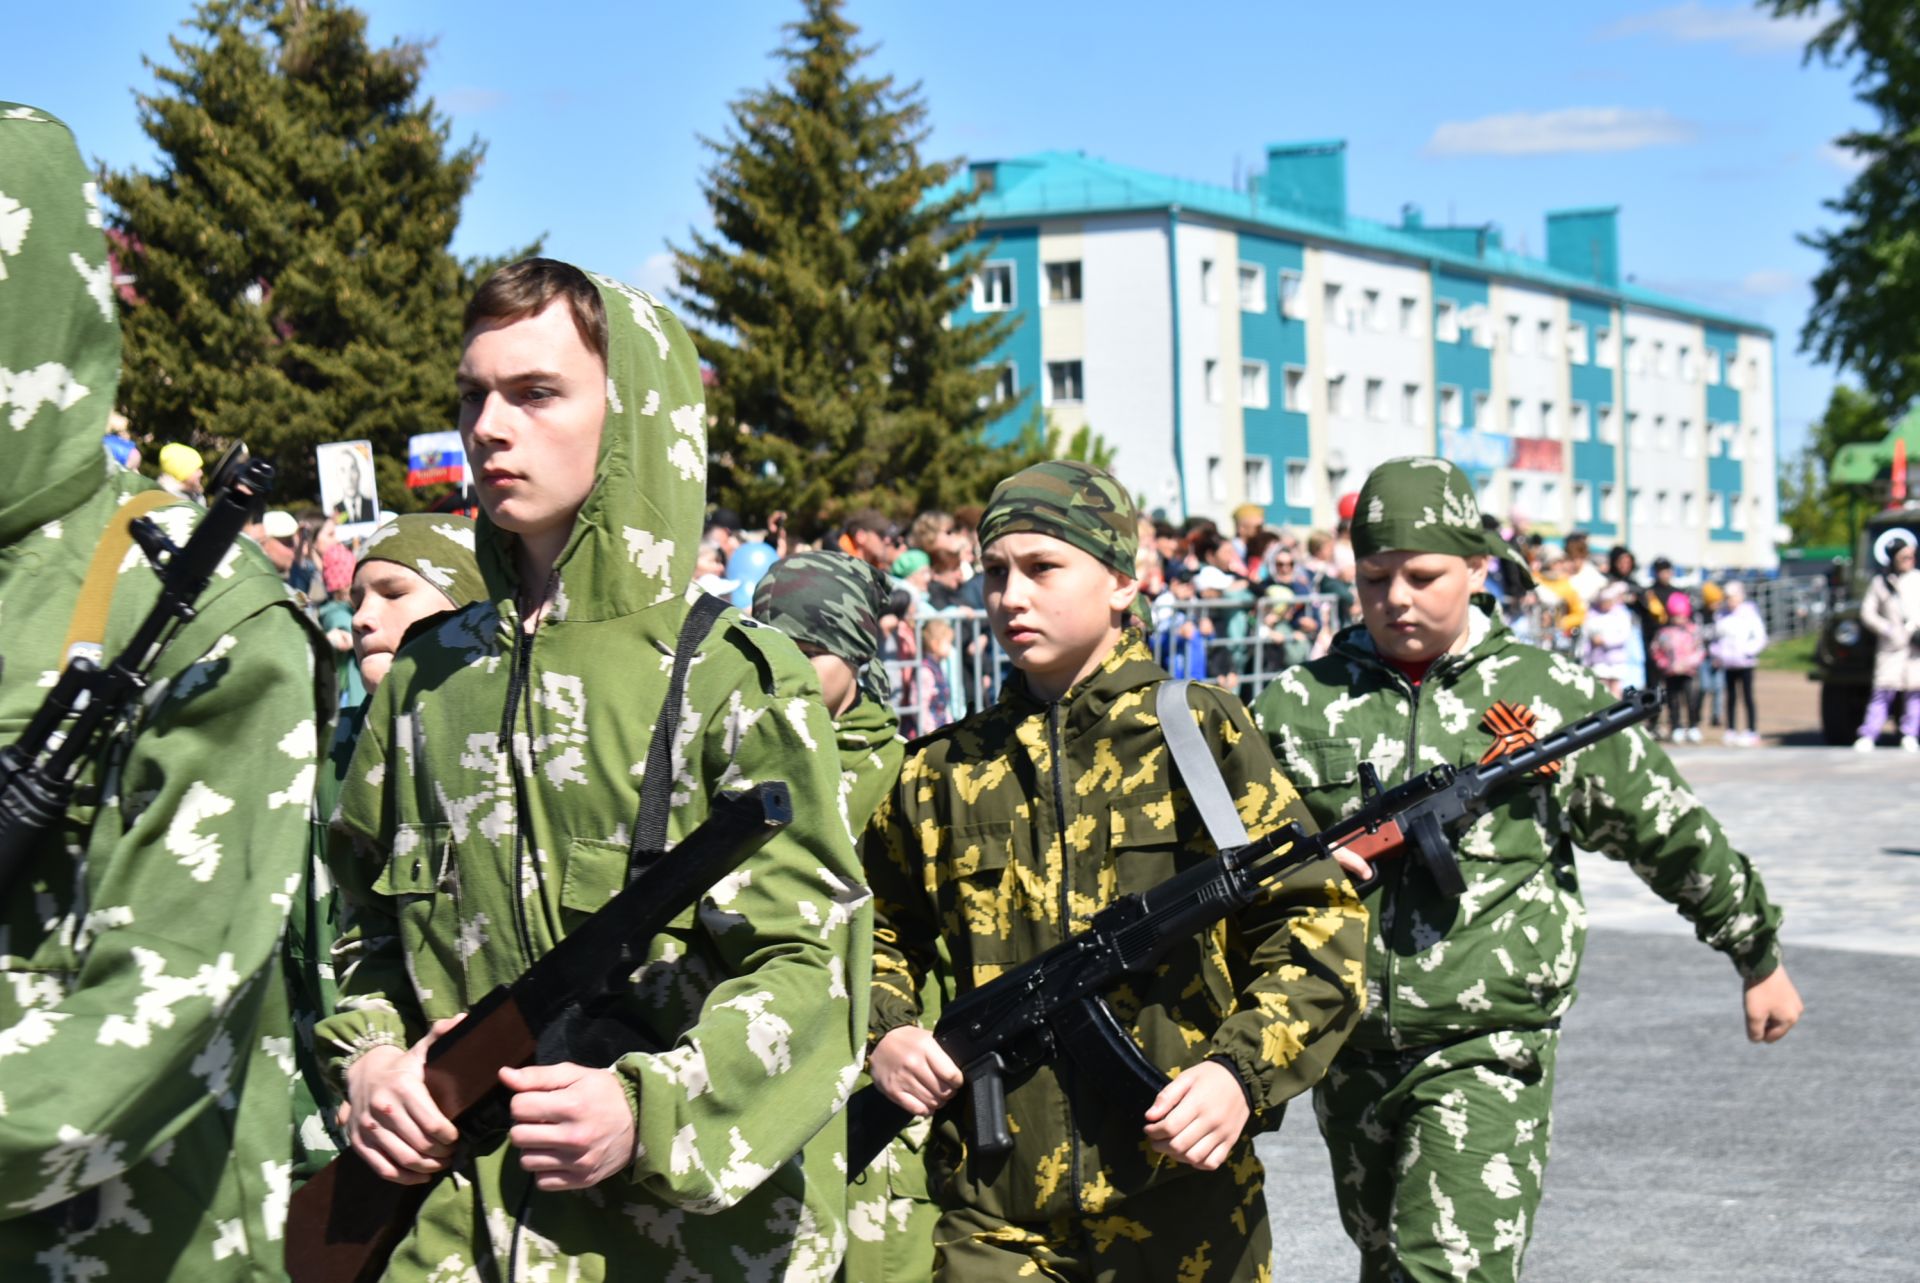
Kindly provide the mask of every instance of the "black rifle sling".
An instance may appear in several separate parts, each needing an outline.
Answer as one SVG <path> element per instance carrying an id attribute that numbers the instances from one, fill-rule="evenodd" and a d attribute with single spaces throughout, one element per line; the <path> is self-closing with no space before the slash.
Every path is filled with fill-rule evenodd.
<path id="1" fill-rule="evenodd" d="M 677 641 L 668 689 L 653 731 L 642 782 L 640 805 L 629 849 L 628 883 L 635 880 L 662 855 L 666 846 L 673 779 L 672 752 L 679 731 L 687 677 L 693 659 L 714 624 L 729 604 L 722 598 L 702 592 L 690 606 Z"/>

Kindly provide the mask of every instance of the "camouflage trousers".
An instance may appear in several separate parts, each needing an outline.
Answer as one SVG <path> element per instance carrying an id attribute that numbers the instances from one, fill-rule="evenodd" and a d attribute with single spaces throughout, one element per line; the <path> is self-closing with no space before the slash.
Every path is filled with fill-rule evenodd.
<path id="1" fill-rule="evenodd" d="M 1343 1050 L 1315 1092 L 1316 1115 L 1329 1150 L 1343 1227 L 1361 1252 L 1360 1283 L 1459 1283 L 1517 1279 L 1538 1206 L 1549 1148 L 1553 1072 L 1558 1030 L 1499 1031 L 1421 1052 Z"/>
<path id="2" fill-rule="evenodd" d="M 934 1233 L 939 1211 L 928 1192 L 924 1147 L 929 1129 L 927 1120 L 919 1120 L 902 1137 L 894 1140 L 866 1171 L 849 1183 L 847 1250 L 839 1283 L 924 1283 L 932 1277 L 934 1262 Z"/>
<path id="3" fill-rule="evenodd" d="M 1111 1213 L 1056 1217 L 1045 1221 L 1012 1223 L 971 1208 L 947 1209 L 935 1227 L 935 1279 L 943 1283 L 998 1283 L 1017 1280 L 1046 1280 L 1069 1283 L 1271 1283 L 1271 1244 L 1261 1163 L 1244 1141 L 1232 1161 L 1213 1173 L 1190 1172 L 1116 1206 Z"/>

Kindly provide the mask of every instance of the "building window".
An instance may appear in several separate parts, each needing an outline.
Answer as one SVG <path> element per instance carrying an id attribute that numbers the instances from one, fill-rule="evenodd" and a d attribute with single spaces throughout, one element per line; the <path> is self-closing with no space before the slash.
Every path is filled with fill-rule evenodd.
<path id="1" fill-rule="evenodd" d="M 1281 311 L 1284 316 L 1297 320 L 1305 318 L 1306 312 L 1303 289 L 1303 277 L 1298 271 L 1282 270 L 1279 274 L 1279 298 Z"/>
<path id="2" fill-rule="evenodd" d="M 1210 358 L 1203 362 L 1203 386 L 1205 398 L 1209 403 L 1218 404 L 1224 400 L 1218 361 Z"/>
<path id="3" fill-rule="evenodd" d="M 1328 413 L 1336 417 L 1345 417 L 1348 412 L 1346 401 L 1346 380 L 1344 375 L 1330 375 L 1326 382 Z"/>
<path id="4" fill-rule="evenodd" d="M 1616 486 L 1611 484 L 1602 484 L 1600 491 L 1600 520 L 1612 523 L 1620 522 L 1619 498 Z"/>
<path id="5" fill-rule="evenodd" d="M 1082 265 L 1079 260 L 1052 262 L 1045 265 L 1048 285 L 1048 303 L 1078 302 L 1082 300 Z"/>
<path id="6" fill-rule="evenodd" d="M 1612 342 L 1613 336 L 1611 328 L 1603 326 L 1597 328 L 1595 333 L 1594 350 L 1595 363 L 1604 368 L 1614 368 L 1615 362 Z"/>
<path id="7" fill-rule="evenodd" d="M 1350 328 L 1351 318 L 1343 314 L 1343 288 L 1339 283 L 1328 282 L 1323 285 L 1323 319 L 1326 325 L 1338 328 Z"/>
<path id="8" fill-rule="evenodd" d="M 1678 423 L 1678 434 L 1680 450 L 1683 457 L 1691 458 L 1699 456 L 1698 444 L 1691 420 L 1681 419 Z"/>
<path id="9" fill-rule="evenodd" d="M 1673 523 L 1672 500 L 1671 492 L 1665 490 L 1657 490 L 1654 497 L 1654 520 L 1657 524 L 1668 525 Z"/>
<path id="10" fill-rule="evenodd" d="M 1723 495 L 1716 491 L 1709 491 L 1707 495 L 1707 517 L 1710 529 L 1724 529 L 1726 524 L 1726 518 Z"/>
<path id="11" fill-rule="evenodd" d="M 1455 385 L 1442 385 L 1439 391 L 1440 401 L 1440 416 L 1442 426 L 1456 429 L 1462 426 L 1462 405 L 1461 390 Z"/>
<path id="12" fill-rule="evenodd" d="M 1047 363 L 1049 394 L 1049 404 L 1070 404 L 1083 402 L 1083 363 L 1078 360 Z"/>
<path id="13" fill-rule="evenodd" d="M 1598 438 L 1601 442 L 1609 444 L 1618 444 L 1618 417 L 1616 409 L 1612 404 L 1606 404 L 1601 407 L 1600 412 Z"/>
<path id="14" fill-rule="evenodd" d="M 1625 416 L 1629 448 L 1638 449 L 1644 449 L 1647 443 L 1645 437 L 1642 415 L 1637 412 L 1628 410 Z"/>
<path id="15" fill-rule="evenodd" d="M 1283 409 L 1295 412 L 1306 412 L 1308 408 L 1304 389 L 1305 369 L 1297 366 L 1287 366 L 1283 372 Z"/>
<path id="16" fill-rule="evenodd" d="M 1263 409 L 1268 408 L 1270 404 L 1268 363 L 1262 361 L 1243 361 L 1241 365 L 1240 384 L 1240 402 L 1245 407 Z"/>
<path id="17" fill-rule="evenodd" d="M 1438 299 L 1436 303 L 1435 337 L 1437 341 L 1452 343 L 1457 343 L 1460 338 L 1459 306 L 1451 299 Z"/>
<path id="18" fill-rule="evenodd" d="M 1264 313 L 1266 309 L 1265 296 L 1265 272 L 1262 266 L 1242 262 L 1238 267 L 1238 286 L 1240 307 L 1243 311 Z"/>
<path id="19" fill-rule="evenodd" d="M 1370 378 L 1365 381 L 1364 390 L 1364 408 L 1367 419 L 1378 421 L 1386 421 L 1386 407 L 1384 395 L 1384 384 L 1381 379 Z"/>
<path id="20" fill-rule="evenodd" d="M 1483 390 L 1478 390 L 1473 393 L 1472 404 L 1473 414 L 1472 425 L 1475 429 L 1484 430 L 1491 428 L 1489 409 L 1490 403 L 1490 394 Z"/>
<path id="21" fill-rule="evenodd" d="M 1009 403 L 1016 399 L 1018 395 L 1017 367 L 1013 362 L 1007 362 L 998 367 L 994 384 L 989 399 L 992 404 Z"/>
<path id="22" fill-rule="evenodd" d="M 1594 518 L 1592 507 L 1592 489 L 1589 483 L 1575 481 L 1573 489 L 1573 508 L 1572 519 L 1576 522 L 1587 522 Z"/>
<path id="23" fill-rule="evenodd" d="M 1716 348 L 1708 348 L 1707 353 L 1706 378 L 1710 385 L 1719 385 L 1723 382 L 1724 374 L 1723 357 L 1721 351 Z"/>
<path id="24" fill-rule="evenodd" d="M 1528 436 L 1525 412 L 1525 402 L 1517 397 L 1508 401 L 1506 427 L 1508 433 L 1516 437 Z"/>
<path id="25" fill-rule="evenodd" d="M 1481 481 L 1477 487 L 1477 498 L 1482 512 L 1492 514 L 1498 517 L 1505 517 L 1512 506 L 1511 497 L 1512 492 L 1510 484 L 1490 476 Z"/>
<path id="26" fill-rule="evenodd" d="M 1625 345 L 1626 367 L 1629 373 L 1638 375 L 1645 373 L 1644 355 L 1638 339 L 1632 336 L 1627 336 L 1624 341 Z"/>
<path id="27" fill-rule="evenodd" d="M 1210 456 L 1206 462 L 1206 472 L 1207 492 L 1210 500 L 1217 503 L 1224 503 L 1227 499 L 1223 462 L 1219 456 Z"/>
<path id="28" fill-rule="evenodd" d="M 1506 331 L 1508 350 L 1515 355 L 1525 354 L 1525 340 L 1522 325 L 1522 318 L 1516 315 L 1509 315 L 1506 319 Z"/>
<path id="29" fill-rule="evenodd" d="M 1381 310 L 1381 293 L 1375 289 L 1365 289 L 1363 293 L 1363 315 L 1365 328 L 1371 331 L 1384 330 L 1384 316 Z"/>
<path id="30" fill-rule="evenodd" d="M 1656 377 L 1668 377 L 1670 373 L 1669 356 L 1664 340 L 1655 339 L 1653 343 L 1653 371 Z"/>
<path id="31" fill-rule="evenodd" d="M 1419 384 L 1405 384 L 1402 389 L 1401 406 L 1401 422 L 1411 425 L 1418 424 L 1421 420 L 1419 411 L 1420 389 Z"/>
<path id="32" fill-rule="evenodd" d="M 1399 301 L 1398 329 L 1401 335 L 1412 336 L 1417 333 L 1418 299 L 1408 296 L 1402 296 Z"/>
<path id="33" fill-rule="evenodd" d="M 1734 530 L 1744 532 L 1747 528 L 1747 506 L 1743 501 L 1744 496 L 1737 491 L 1731 496 L 1732 524 Z"/>
<path id="34" fill-rule="evenodd" d="M 1738 424 L 1729 424 L 1727 439 L 1727 457 L 1734 459 L 1741 459 L 1744 454 L 1744 435 L 1740 430 Z"/>
<path id="35" fill-rule="evenodd" d="M 1653 418 L 1653 445 L 1656 450 L 1666 450 L 1670 448 L 1671 443 L 1666 416 L 1655 414 Z"/>
<path id="36" fill-rule="evenodd" d="M 1311 507 L 1312 499 L 1308 482 L 1309 465 L 1307 460 L 1289 459 L 1285 465 L 1284 495 L 1286 503 L 1292 507 Z"/>
<path id="37" fill-rule="evenodd" d="M 1272 504 L 1273 498 L 1271 459 L 1259 456 L 1247 456 L 1244 461 L 1244 477 L 1246 501 L 1264 506 Z"/>
<path id="38" fill-rule="evenodd" d="M 1538 340 L 1536 352 L 1544 358 L 1551 358 L 1554 352 L 1553 343 L 1553 327 L 1551 319 L 1543 319 L 1538 322 Z"/>
<path id="39" fill-rule="evenodd" d="M 1217 304 L 1217 285 L 1214 260 L 1203 258 L 1200 262 L 1200 301 L 1205 304 Z"/>
<path id="40" fill-rule="evenodd" d="M 1689 491 L 1682 494 L 1681 503 L 1681 515 L 1682 523 L 1690 528 L 1698 527 L 1699 521 L 1698 496 L 1693 492 Z"/>
<path id="41" fill-rule="evenodd" d="M 1560 496 L 1560 481 L 1552 479 L 1542 479 L 1539 483 L 1539 503 L 1538 510 L 1549 522 L 1557 522 L 1562 502 Z"/>
<path id="42" fill-rule="evenodd" d="M 1015 304 L 1014 266 L 1011 261 L 985 262 L 974 282 L 974 306 L 976 311 L 1003 311 L 1012 309 Z"/>
<path id="43" fill-rule="evenodd" d="M 1692 349 L 1688 346 L 1683 345 L 1678 348 L 1678 366 L 1679 376 L 1683 381 L 1690 382 L 1696 381 L 1697 373 Z"/>
<path id="44" fill-rule="evenodd" d="M 1747 364 L 1747 385 L 1757 389 L 1761 386 L 1758 357 L 1748 357 Z"/>
<path id="45" fill-rule="evenodd" d="M 1570 404 L 1568 423 L 1568 436 L 1571 441 L 1588 441 L 1592 434 L 1590 406 L 1583 402 L 1574 402 Z"/>
<path id="46" fill-rule="evenodd" d="M 1577 365 L 1589 364 L 1588 337 L 1584 322 L 1570 322 L 1567 333 L 1567 340 L 1566 344 L 1569 361 Z"/>
<path id="47" fill-rule="evenodd" d="M 1559 428 L 1556 404 L 1550 400 L 1540 402 L 1539 435 L 1544 438 L 1557 439 L 1559 435 Z"/>

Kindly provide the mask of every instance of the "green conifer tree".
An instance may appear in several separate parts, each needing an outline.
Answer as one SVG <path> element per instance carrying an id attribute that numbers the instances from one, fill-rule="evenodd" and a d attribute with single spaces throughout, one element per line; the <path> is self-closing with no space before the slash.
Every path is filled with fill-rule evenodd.
<path id="1" fill-rule="evenodd" d="M 917 90 L 860 71 L 871 50 L 855 45 L 858 28 L 843 16 L 841 0 L 805 0 L 804 20 L 787 26 L 785 82 L 744 95 L 732 105 L 732 126 L 723 140 L 705 140 L 716 159 L 703 181 L 716 232 L 674 252 L 681 287 L 675 297 L 714 376 L 708 407 L 714 418 L 712 495 L 752 520 L 784 508 L 797 535 L 814 536 L 847 510 L 870 506 L 900 514 L 983 499 L 993 482 L 1034 455 L 1039 438 L 1030 433 L 1009 449 L 987 444 L 985 425 L 1007 407 L 988 404 L 995 375 L 982 365 L 1014 325 L 1006 317 L 961 324 L 953 321 L 985 250 L 964 250 L 975 229 L 964 220 L 970 192 L 944 188 L 961 164 L 922 159 L 926 111 Z"/>
<path id="2" fill-rule="evenodd" d="M 360 437 L 373 442 L 382 504 L 402 510 L 413 505 L 404 483 L 407 436 L 453 426 L 462 302 L 486 264 L 458 262 L 448 248 L 484 149 L 477 140 L 450 152 L 448 123 L 418 91 L 426 50 L 416 43 L 370 48 L 363 14 L 336 0 L 205 0 L 171 45 L 176 66 L 147 61 L 161 87 L 137 96 L 141 123 L 162 157 L 157 172 L 109 172 L 102 178 L 133 299 L 121 304 L 125 352 L 120 404 L 142 436 L 212 445 L 239 438 L 280 469 L 277 499 L 290 504 L 317 497 L 313 445 Z"/>

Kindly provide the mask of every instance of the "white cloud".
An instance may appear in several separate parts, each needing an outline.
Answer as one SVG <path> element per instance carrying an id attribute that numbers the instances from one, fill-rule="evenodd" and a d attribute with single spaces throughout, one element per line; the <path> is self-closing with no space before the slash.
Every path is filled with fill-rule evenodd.
<path id="1" fill-rule="evenodd" d="M 630 277 L 631 283 L 663 302 L 667 302 L 669 290 L 677 285 L 674 256 L 671 252 L 663 251 L 648 257 Z"/>
<path id="2" fill-rule="evenodd" d="M 1427 143 L 1427 153 L 1439 155 L 1524 155 L 1635 150 L 1646 147 L 1688 142 L 1694 135 L 1694 126 L 1664 110 L 1615 107 L 1575 107 L 1535 113 L 1523 112 L 1441 123 Z"/>
<path id="3" fill-rule="evenodd" d="M 1767 16 L 1752 5 L 1711 6 L 1692 0 L 1688 2 L 1622 20 L 1597 33 L 1602 40 L 1653 34 L 1669 43 L 1725 43 L 1744 55 L 1801 49 L 1824 24 L 1824 18 L 1817 14 L 1778 19 Z"/>
<path id="4" fill-rule="evenodd" d="M 1868 161 L 1857 152 L 1835 141 L 1823 145 L 1818 154 L 1821 160 L 1833 168 L 1850 177 L 1859 173 L 1866 168 Z"/>
<path id="5" fill-rule="evenodd" d="M 1778 269 L 1762 269 L 1747 273 L 1739 283 L 1739 293 L 1751 297 L 1769 297 L 1790 293 L 1800 288 L 1805 282 L 1802 275 Z"/>

